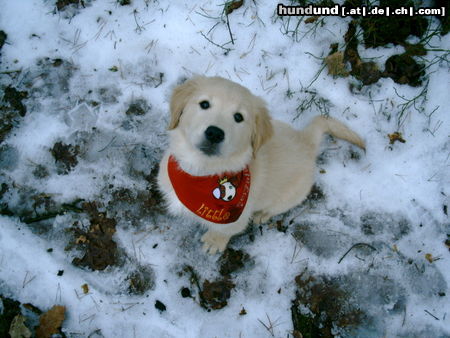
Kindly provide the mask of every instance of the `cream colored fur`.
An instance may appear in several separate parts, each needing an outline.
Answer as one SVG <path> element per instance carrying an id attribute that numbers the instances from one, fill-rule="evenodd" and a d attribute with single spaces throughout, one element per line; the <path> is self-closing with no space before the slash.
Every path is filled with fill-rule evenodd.
<path id="1" fill-rule="evenodd" d="M 161 162 L 158 178 L 159 187 L 166 197 L 169 210 L 173 213 L 192 217 L 208 227 L 208 231 L 203 235 L 204 250 L 212 254 L 223 251 L 232 236 L 244 230 L 252 217 L 255 222 L 266 222 L 270 217 L 284 212 L 301 203 L 309 193 L 314 182 L 315 162 L 323 134 L 327 133 L 365 149 L 364 141 L 354 132 L 340 122 L 330 117 L 317 116 L 305 129 L 299 131 L 280 121 L 271 120 L 263 100 L 251 94 L 249 90 L 231 81 L 218 77 L 196 77 L 175 88 L 170 102 L 171 118 L 169 126 L 170 145 Z M 241 216 L 236 222 L 228 224 L 218 224 L 206 221 L 189 211 L 178 199 L 173 189 L 167 173 L 167 161 L 170 154 L 175 156 L 184 170 L 192 175 L 212 175 L 227 171 L 239 171 L 249 165 L 251 176 L 251 187 L 247 204 Z M 204 136 L 204 132 L 209 125 L 219 126 L 225 133 L 225 138 L 219 155 L 207 156 L 196 147 Z M 232 115 L 239 111 L 244 117 L 243 122 L 237 124 Z M 200 108 L 199 103 L 205 100 L 211 102 L 211 107 L 206 110 Z"/>

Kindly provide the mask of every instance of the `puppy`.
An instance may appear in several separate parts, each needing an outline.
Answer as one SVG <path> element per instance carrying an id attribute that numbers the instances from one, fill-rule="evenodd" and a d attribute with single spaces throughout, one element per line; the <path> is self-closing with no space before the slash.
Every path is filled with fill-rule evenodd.
<path id="1" fill-rule="evenodd" d="M 197 76 L 175 88 L 170 103 L 171 117 L 169 127 L 170 145 L 162 159 L 158 176 L 158 184 L 168 203 L 168 208 L 171 213 L 192 217 L 207 226 L 208 230 L 201 238 L 204 250 L 212 254 L 223 251 L 232 236 L 244 230 L 252 217 L 255 222 L 263 223 L 273 216 L 284 212 L 301 203 L 309 193 L 314 181 L 315 161 L 323 134 L 327 133 L 365 149 L 364 141 L 354 132 L 340 122 L 330 117 L 318 116 L 302 131 L 295 130 L 285 123 L 271 119 L 262 99 L 251 94 L 249 90 L 238 84 L 223 78 Z"/>

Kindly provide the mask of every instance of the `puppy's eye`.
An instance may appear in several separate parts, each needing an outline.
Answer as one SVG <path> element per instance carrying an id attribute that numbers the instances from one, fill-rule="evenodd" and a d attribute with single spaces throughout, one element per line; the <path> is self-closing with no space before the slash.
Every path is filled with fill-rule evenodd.
<path id="1" fill-rule="evenodd" d="M 244 119 L 244 118 L 241 113 L 238 112 L 234 114 L 234 120 L 238 123 L 242 122 Z"/>
<path id="2" fill-rule="evenodd" d="M 210 106 L 210 105 L 209 101 L 203 100 L 205 101 L 201 101 L 199 104 L 201 108 L 205 110 L 209 108 Z"/>

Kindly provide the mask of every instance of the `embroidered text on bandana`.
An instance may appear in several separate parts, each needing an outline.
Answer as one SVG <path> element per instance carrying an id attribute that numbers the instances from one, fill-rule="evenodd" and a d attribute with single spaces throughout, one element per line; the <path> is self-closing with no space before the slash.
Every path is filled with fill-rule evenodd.
<path id="1" fill-rule="evenodd" d="M 226 172 L 220 175 L 204 176 L 193 176 L 187 173 L 180 168 L 174 156 L 170 156 L 168 162 L 168 172 L 170 180 L 178 198 L 190 211 L 208 221 L 221 224 L 225 224 L 234 222 L 239 219 L 246 204 L 250 188 L 250 172 L 248 167 L 239 172 Z"/>

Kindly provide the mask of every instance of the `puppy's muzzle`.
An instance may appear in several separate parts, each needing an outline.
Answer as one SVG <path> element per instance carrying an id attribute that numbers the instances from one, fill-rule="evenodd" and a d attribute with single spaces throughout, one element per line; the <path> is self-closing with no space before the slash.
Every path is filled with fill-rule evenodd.
<path id="1" fill-rule="evenodd" d="M 209 156 L 216 155 L 220 154 L 220 143 L 225 139 L 225 134 L 223 130 L 215 126 L 209 126 L 204 133 L 204 140 L 199 144 L 198 148 L 205 154 Z"/>

